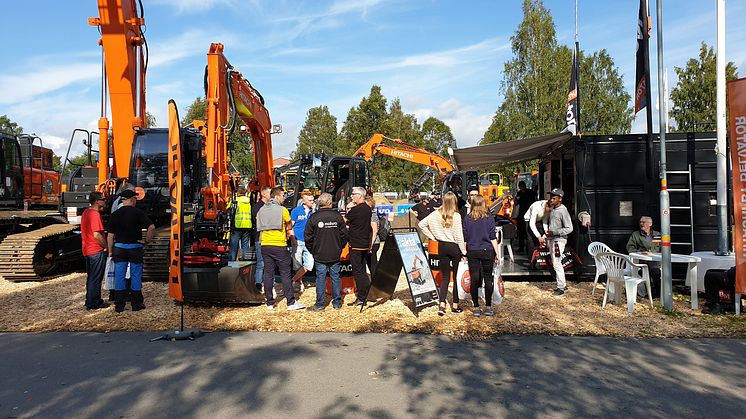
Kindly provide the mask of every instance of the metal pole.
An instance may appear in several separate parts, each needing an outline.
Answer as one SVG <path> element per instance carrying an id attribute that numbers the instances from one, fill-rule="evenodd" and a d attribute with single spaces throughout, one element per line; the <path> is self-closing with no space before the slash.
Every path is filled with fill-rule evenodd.
<path id="1" fill-rule="evenodd" d="M 654 157 L 653 134 L 652 109 L 652 82 L 650 74 L 649 51 L 649 40 L 648 23 L 646 20 L 642 25 L 644 44 L 644 67 L 646 82 L 646 123 L 647 131 L 646 154 L 646 174 L 648 182 L 652 182 L 654 174 Z M 649 5 L 648 0 L 645 0 L 645 9 L 646 15 L 649 15 Z M 646 193 L 645 203 L 646 207 L 646 213 L 649 209 L 647 207 L 651 204 Z"/>
<path id="2" fill-rule="evenodd" d="M 718 218 L 718 245 L 715 253 L 720 256 L 729 254 L 728 240 L 727 185 L 727 158 L 726 153 L 727 149 L 726 136 L 726 96 L 725 65 L 726 61 L 725 32 L 725 0 L 717 0 L 717 43 L 716 66 L 716 82 L 717 142 L 716 152 L 717 162 L 717 196 Z"/>
<path id="3" fill-rule="evenodd" d="M 664 70 L 662 16 L 662 0 L 657 0 L 657 50 L 658 72 L 659 90 L 658 88 L 659 111 L 660 155 L 660 178 L 661 182 L 660 199 L 661 228 L 662 236 L 661 242 L 662 248 L 662 259 L 661 263 L 662 273 L 662 279 L 661 300 L 665 310 L 672 311 L 672 282 L 671 263 L 670 208 L 669 196 L 667 188 L 666 147 L 665 141 L 666 137 L 665 124 L 666 118 L 664 102 L 665 96 L 660 84 L 663 79 Z"/>

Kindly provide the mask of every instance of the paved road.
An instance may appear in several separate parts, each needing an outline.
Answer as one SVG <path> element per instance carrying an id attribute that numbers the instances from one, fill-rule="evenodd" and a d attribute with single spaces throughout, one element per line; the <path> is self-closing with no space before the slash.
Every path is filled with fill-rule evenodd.
<path id="1" fill-rule="evenodd" d="M 588 337 L 509 336 L 483 342 L 458 342 L 442 336 L 314 333 L 211 333 L 196 341 L 148 342 L 157 333 L 59 333 L 29 334 L 1 333 L 0 338 L 0 417 L 176 417 L 180 418 L 303 417 L 539 417 L 744 417 L 746 413 L 746 341 L 719 339 L 623 339 Z"/>

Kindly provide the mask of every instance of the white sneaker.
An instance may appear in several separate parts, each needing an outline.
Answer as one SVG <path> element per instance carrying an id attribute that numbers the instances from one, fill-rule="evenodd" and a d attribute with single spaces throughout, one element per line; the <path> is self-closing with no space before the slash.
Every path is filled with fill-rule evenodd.
<path id="1" fill-rule="evenodd" d="M 290 311 L 304 309 L 305 307 L 305 305 L 297 301 L 296 302 L 290 305 L 288 305 L 287 310 Z"/>
<path id="2" fill-rule="evenodd" d="M 276 308 L 275 307 L 274 305 L 266 305 L 267 310 L 272 311 Z"/>

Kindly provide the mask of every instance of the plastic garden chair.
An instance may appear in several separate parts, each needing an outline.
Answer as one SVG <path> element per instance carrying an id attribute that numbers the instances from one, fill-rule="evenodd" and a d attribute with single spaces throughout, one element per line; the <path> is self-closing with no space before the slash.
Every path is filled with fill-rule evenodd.
<path id="1" fill-rule="evenodd" d="M 645 283 L 651 307 L 653 307 L 653 302 L 651 294 L 651 288 L 649 276 L 648 265 L 633 263 L 629 256 L 613 252 L 600 252 L 596 256 L 605 269 L 607 277 L 607 286 L 605 291 L 602 305 L 602 309 L 605 308 L 609 291 L 609 284 L 615 284 L 615 295 L 618 303 L 621 293 L 621 285 L 624 285 L 627 300 L 628 312 L 633 312 L 637 294 L 637 288 L 641 283 Z M 628 266 L 633 268 L 629 271 L 625 271 Z M 616 287 L 617 283 L 620 287 Z"/>
<path id="2" fill-rule="evenodd" d="M 595 295 L 597 285 L 600 275 L 605 274 L 606 272 L 604 267 L 599 261 L 596 256 L 599 252 L 614 252 L 611 248 L 605 244 L 601 242 L 596 241 L 592 242 L 588 245 L 588 252 L 594 259 L 596 271 L 592 291 L 592 295 Z"/>

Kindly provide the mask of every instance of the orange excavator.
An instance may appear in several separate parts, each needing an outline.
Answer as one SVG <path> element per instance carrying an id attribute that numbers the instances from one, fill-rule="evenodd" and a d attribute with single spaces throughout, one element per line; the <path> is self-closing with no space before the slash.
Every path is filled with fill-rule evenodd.
<path id="1" fill-rule="evenodd" d="M 467 196 L 469 187 L 477 187 L 479 182 L 477 171 L 458 171 L 456 166 L 440 155 L 419 147 L 412 146 L 399 139 L 388 138 L 381 134 L 374 134 L 366 143 L 359 147 L 353 155 L 357 157 L 361 157 L 370 162 L 378 155 L 385 155 L 419 164 L 425 165 L 437 174 L 443 192 L 452 191 L 463 197 Z"/>
<path id="2" fill-rule="evenodd" d="M 250 189 L 258 191 L 260 186 L 274 186 L 271 135 L 279 130 L 272 125 L 262 97 L 242 75 L 232 67 L 223 54 L 223 44 L 211 44 L 206 74 L 207 121 L 194 121 L 191 127 L 180 127 L 177 105 L 172 99 L 169 103 L 168 156 L 168 175 L 171 200 L 169 294 L 175 300 L 181 302 L 260 303 L 265 299 L 255 288 L 253 278 L 253 264 L 246 262 L 228 262 L 228 248 L 227 235 L 233 222 L 234 215 L 228 208 L 228 202 L 236 199 L 235 191 L 241 177 L 230 165 L 231 136 L 239 121 L 247 127 L 250 138 L 253 143 L 256 173 L 249 183 Z"/>

